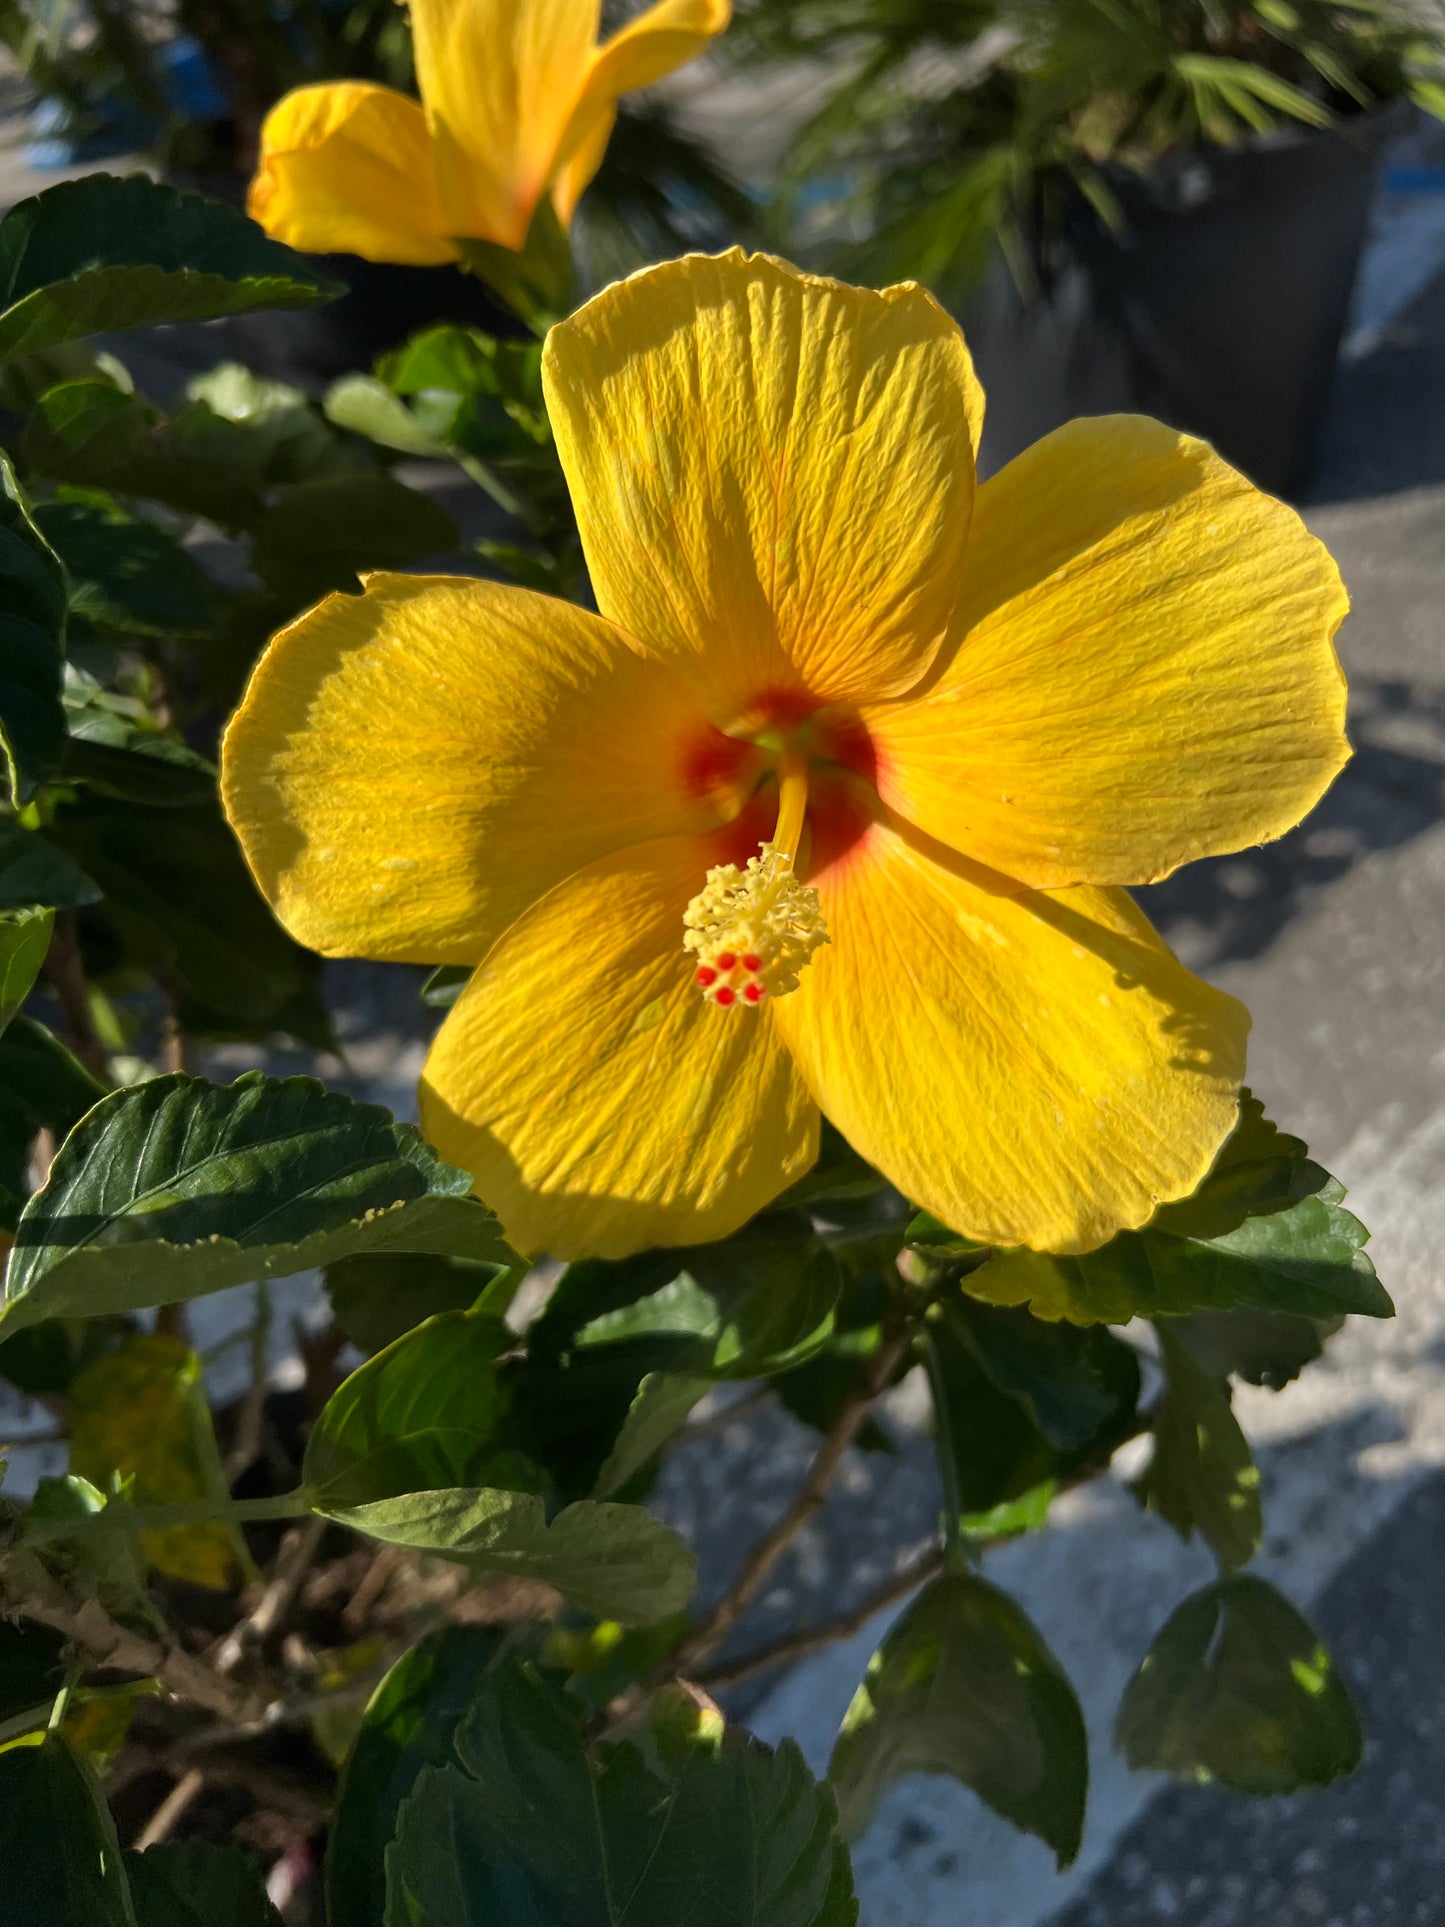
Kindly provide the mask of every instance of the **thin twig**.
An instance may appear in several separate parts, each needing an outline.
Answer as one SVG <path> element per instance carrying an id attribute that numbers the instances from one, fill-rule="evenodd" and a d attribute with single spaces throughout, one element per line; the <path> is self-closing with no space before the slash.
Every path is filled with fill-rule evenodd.
<path id="1" fill-rule="evenodd" d="M 856 1634 L 880 1612 L 906 1598 L 943 1569 L 943 1548 L 934 1544 L 913 1563 L 881 1585 L 854 1609 L 779 1637 L 751 1651 L 692 1675 L 694 1683 L 711 1690 L 733 1684 L 779 1665 L 793 1662 Z"/>
<path id="2" fill-rule="evenodd" d="M 205 1787 L 205 1776 L 197 1769 L 190 1769 L 176 1783 L 157 1809 L 135 1842 L 135 1850 L 142 1852 L 165 1841 Z"/>
<path id="3" fill-rule="evenodd" d="M 248 1387 L 236 1424 L 232 1445 L 226 1459 L 226 1473 L 233 1480 L 260 1456 L 269 1380 L 268 1366 L 272 1316 L 272 1301 L 269 1284 L 264 1280 L 256 1284 L 254 1318 L 249 1336 L 250 1372 Z"/>
<path id="4" fill-rule="evenodd" d="M 665 1664 L 664 1677 L 688 1674 L 724 1641 L 790 1543 L 820 1509 L 838 1467 L 867 1418 L 874 1399 L 887 1384 L 908 1343 L 907 1333 L 883 1341 L 848 1397 L 813 1460 L 799 1493 L 776 1523 L 749 1551 L 726 1594 L 697 1624 Z"/>
<path id="5" fill-rule="evenodd" d="M 371 1610 L 387 1587 L 403 1560 L 402 1548 L 382 1544 L 375 1553 L 367 1569 L 341 1613 L 341 1624 L 344 1631 L 351 1635 L 359 1634 L 365 1626 Z"/>
<path id="6" fill-rule="evenodd" d="M 248 1652 L 263 1646 L 288 1615 L 314 1558 L 327 1525 L 325 1518 L 314 1514 L 285 1534 L 268 1580 L 254 1607 L 219 1643 L 211 1662 L 217 1672 L 226 1676 L 235 1671 Z"/>
<path id="7" fill-rule="evenodd" d="M 757 1409 L 771 1397 L 773 1389 L 769 1383 L 763 1382 L 729 1403 L 681 1427 L 671 1441 L 672 1449 L 687 1445 L 697 1438 L 711 1433 Z"/>

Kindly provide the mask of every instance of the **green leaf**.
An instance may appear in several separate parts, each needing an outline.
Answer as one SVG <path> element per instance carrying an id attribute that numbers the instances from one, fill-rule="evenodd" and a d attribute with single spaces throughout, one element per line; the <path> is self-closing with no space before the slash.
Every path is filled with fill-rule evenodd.
<path id="1" fill-rule="evenodd" d="M 715 1381 L 707 1376 L 654 1372 L 643 1377 L 622 1425 L 597 1476 L 594 1487 L 595 1495 L 605 1498 L 616 1494 L 657 1456 Z"/>
<path id="2" fill-rule="evenodd" d="M 358 575 L 367 570 L 402 569 L 457 548 L 460 538 L 455 523 L 440 503 L 384 473 L 362 473 L 319 477 L 280 488 L 255 525 L 251 565 L 274 592 L 291 602 L 317 598 L 331 590 L 356 591 Z"/>
<path id="3" fill-rule="evenodd" d="M 0 910 L 10 911 L 39 905 L 53 911 L 78 908 L 97 902 L 103 893 L 89 877 L 44 835 L 22 827 L 12 819 L 0 820 Z"/>
<path id="4" fill-rule="evenodd" d="M 104 332 L 183 321 L 198 321 L 255 309 L 307 307 L 341 292 L 288 249 L 266 238 L 252 222 L 224 205 L 135 176 L 124 179 L 98 174 L 52 187 L 12 208 L 0 225 L 0 358 Z"/>
<path id="5" fill-rule="evenodd" d="M 136 1927 L 114 1824 L 90 1769 L 59 1734 L 49 1734 L 40 1745 L 13 1747 L 0 1753 L 0 1908 L 0 1927 Z"/>
<path id="6" fill-rule="evenodd" d="M 580 1709 L 534 1669 L 498 1669 L 481 1680 L 473 1707 L 456 1732 L 454 1762 L 425 1768 L 402 1808 L 395 1840 L 388 1853 L 386 1927 L 529 1927 L 539 1922 L 595 1927 L 672 1927 L 684 1919 L 708 1927 L 853 1927 L 858 1915 L 846 1851 L 837 1834 L 832 1799 L 813 1780 L 797 1748 L 789 1742 L 775 1753 L 736 1730 L 723 1733 L 716 1712 L 672 1717 L 666 1731 L 587 1753 Z"/>
<path id="7" fill-rule="evenodd" d="M 43 1127 L 63 1139 L 83 1114 L 107 1091 L 45 1027 L 20 1015 L 0 1035 L 0 1223 L 13 1230 L 22 1205 L 31 1150 L 38 1133 Z"/>
<path id="8" fill-rule="evenodd" d="M 315 989 L 319 964 L 284 932 L 259 894 L 224 816 L 213 785 L 180 808 L 171 806 L 176 773 L 156 771 L 159 801 L 134 802 L 96 788 L 82 788 L 56 809 L 47 834 L 105 893 L 107 910 L 119 931 L 130 959 L 177 991 L 183 1025 L 190 1035 L 288 1031 L 318 1046 L 326 1043 L 326 1018 Z"/>
<path id="9" fill-rule="evenodd" d="M 375 377 L 355 372 L 339 379 L 327 390 L 323 405 L 327 419 L 338 427 L 363 436 L 383 447 L 414 456 L 434 456 L 444 452 L 444 444 L 427 432 L 394 390 Z"/>
<path id="10" fill-rule="evenodd" d="M 1161 1770 L 1186 1780 L 1217 1781 L 1251 1795 L 1286 1794 L 1307 1786 L 1325 1786 L 1353 1771 L 1360 1761 L 1363 1743 L 1358 1715 L 1349 1692 L 1312 1626 L 1285 1597 L 1258 1576 L 1243 1574 L 1221 1579 L 1188 1598 L 1167 1622 L 1126 1690 L 1116 1726 L 1116 1743 L 1133 1770 Z"/>
<path id="11" fill-rule="evenodd" d="M 108 1496 L 80 1476 L 40 1479 L 24 1520 L 20 1543 L 36 1551 L 49 1572 L 78 1600 L 96 1599 L 118 1621 L 153 1633 L 164 1630 L 144 1586 L 144 1562 L 131 1506 L 121 1497 Z"/>
<path id="12" fill-rule="evenodd" d="M 282 1918 L 267 1898 L 263 1876 L 248 1855 L 236 1848 L 214 1846 L 198 1840 L 162 1843 L 143 1852 L 128 1851 L 124 1857 L 138 1927 L 282 1927 Z"/>
<path id="13" fill-rule="evenodd" d="M 487 1476 L 488 1465 L 497 1458 L 496 1432 L 506 1404 L 494 1361 L 514 1340 L 504 1323 L 485 1315 L 463 1311 L 440 1314 L 412 1330 L 351 1374 L 331 1396 L 316 1422 L 306 1448 L 302 1477 L 309 1504 L 329 1512 L 408 1494 L 458 1486 L 509 1483 L 504 1477 Z"/>
<path id="14" fill-rule="evenodd" d="M 399 1659 L 374 1694 L 341 1775 L 325 1859 L 326 1915 L 334 1927 L 380 1923 L 385 1905 L 384 1854 L 394 1835 L 400 1810 L 424 1766 L 439 1766 L 451 1759 L 454 1731 L 476 1697 L 480 1682 L 502 1649 L 502 1633 L 490 1628 L 449 1625 L 427 1636 Z"/>
<path id="15" fill-rule="evenodd" d="M 134 1504 L 145 1506 L 209 1500 L 220 1514 L 230 1497 L 216 1442 L 199 1356 L 181 1339 L 164 1333 L 139 1333 L 80 1373 L 70 1390 L 71 1471 L 104 1491 L 120 1479 Z M 141 1544 L 150 1568 L 169 1577 L 214 1590 L 228 1590 L 252 1569 L 240 1531 L 219 1518 L 142 1534 Z"/>
<path id="16" fill-rule="evenodd" d="M 1105 1464 L 1117 1446 L 1138 1429 L 1139 1364 L 1133 1349 L 1102 1329 L 1045 1323 L 1022 1311 L 984 1306 L 954 1292 L 945 1294 L 931 1311 L 926 1326 L 941 1447 L 948 1452 L 953 1475 L 952 1488 L 963 1516 L 990 1514 L 1045 1483 L 1069 1476 L 1084 1466 Z"/>
<path id="17" fill-rule="evenodd" d="M 31 908 L 0 914 L 0 1032 L 5 1029 L 21 1008 L 36 980 L 47 954 L 53 922 L 51 909 Z"/>
<path id="18" fill-rule="evenodd" d="M 421 1250 L 494 1262 L 515 1262 L 488 1210 L 470 1195 L 471 1177 L 439 1160 L 412 1128 L 395 1123 L 386 1111 L 328 1091 L 310 1078 L 272 1079 L 250 1072 L 228 1088 L 178 1073 L 115 1093 L 96 1106 L 60 1148 L 45 1186 L 28 1202 L 17 1229 L 0 1329 L 7 1333 L 50 1316 L 99 1314 L 180 1301 L 254 1279 L 288 1275 L 360 1251 Z"/>
<path id="19" fill-rule="evenodd" d="M 7 768 L 11 801 L 18 807 L 29 801 L 60 760 L 65 732 L 61 690 L 66 624 L 67 591 L 63 567 L 34 523 L 9 461 L 0 453 L 0 748 Z M 0 243 L 6 223 L 0 221 Z"/>
<path id="20" fill-rule="evenodd" d="M 1088 1779 L 1087 1744 L 1083 1720 L 1073 1688 L 1034 1626 L 1008 1594 L 969 1572 L 936 1578 L 886 1635 L 844 1719 L 828 1770 L 850 1835 L 861 1831 L 885 1787 L 910 1772 L 940 1772 L 960 1781 L 1011 1824 L 1046 1841 L 1062 1868 L 1075 1858 L 1081 1841 Z"/>
<path id="21" fill-rule="evenodd" d="M 438 1313 L 473 1309 L 488 1287 L 506 1274 L 507 1267 L 424 1254 L 400 1252 L 383 1254 L 359 1254 L 327 1266 L 325 1280 L 335 1319 L 345 1335 L 365 1353 L 378 1352 Z"/>
<path id="22" fill-rule="evenodd" d="M 464 237 L 455 242 L 466 268 L 484 282 L 539 336 L 572 309 L 574 288 L 572 258 L 568 238 L 549 194 L 539 200 L 524 247 L 520 252 L 489 242 Z"/>
<path id="23" fill-rule="evenodd" d="M 1162 1207 L 1141 1231 L 1125 1232 L 1094 1253 L 1065 1257 L 1020 1250 L 1001 1251 L 968 1275 L 965 1290 L 993 1304 L 1029 1304 L 1037 1316 L 1085 1324 L 1235 1307 L 1329 1319 L 1343 1313 L 1390 1317 L 1394 1311 L 1363 1248 L 1369 1234 L 1343 1207 L 1344 1188 L 1307 1157 L 1304 1146 L 1266 1121 L 1261 1103 L 1245 1094 L 1239 1123 L 1194 1197 Z M 909 1238 L 934 1250 L 976 1252 L 977 1248 L 915 1220 Z"/>
<path id="24" fill-rule="evenodd" d="M 1341 1316 L 1326 1320 L 1242 1310 L 1230 1312 L 1197 1312 L 1177 1321 L 1177 1328 L 1199 1360 L 1219 1379 L 1231 1376 L 1279 1391 L 1322 1355 L 1326 1341 L 1343 1323 Z"/>
<path id="25" fill-rule="evenodd" d="M 1153 1415 L 1153 1457 L 1133 1485 L 1141 1504 L 1165 1518 L 1186 1540 L 1197 1530 L 1225 1568 L 1246 1564 L 1258 1549 L 1263 1531 L 1258 1475 L 1247 1440 L 1233 1415 L 1227 1385 L 1211 1375 L 1166 1322 L 1158 1327 L 1167 1387 Z"/>
<path id="26" fill-rule="evenodd" d="M 46 1626 L 23 1620 L 0 1619 L 0 1745 L 15 1735 L 11 1729 L 25 1731 L 36 1714 L 40 1725 L 47 1723 L 50 1707 L 65 1682 L 67 1669 L 65 1661 L 66 1642 L 62 1635 Z"/>
<path id="27" fill-rule="evenodd" d="M 685 1607 L 696 1585 L 696 1559 L 679 1535 L 640 1506 L 583 1500 L 565 1507 L 548 1521 L 545 1499 L 534 1493 L 508 1489 L 456 1488 L 421 1492 L 349 1507 L 327 1508 L 327 1516 L 381 1541 L 456 1561 L 476 1571 L 536 1579 L 552 1585 L 579 1608 L 626 1625 L 649 1625 Z"/>
<path id="28" fill-rule="evenodd" d="M 39 505 L 34 512 L 35 523 L 62 561 L 69 579 L 69 617 L 73 632 L 122 641 L 133 637 L 196 636 L 206 634 L 214 618 L 214 597 L 208 579 L 195 557 L 165 530 L 112 509 L 82 503 L 56 501 Z"/>

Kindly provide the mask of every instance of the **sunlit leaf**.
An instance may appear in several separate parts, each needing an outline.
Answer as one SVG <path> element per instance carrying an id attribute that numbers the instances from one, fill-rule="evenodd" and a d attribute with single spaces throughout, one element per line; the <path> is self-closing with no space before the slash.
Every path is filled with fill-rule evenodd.
<path id="1" fill-rule="evenodd" d="M 1186 1540 L 1197 1530 L 1225 1568 L 1245 1564 L 1259 1548 L 1263 1531 L 1258 1474 L 1247 1441 L 1233 1414 L 1226 1384 L 1211 1375 L 1166 1321 L 1158 1327 L 1167 1387 L 1153 1415 L 1153 1454 L 1133 1486 L 1141 1503 L 1167 1520 Z"/>
<path id="2" fill-rule="evenodd" d="M 33 908 L 0 913 L 0 1031 L 4 1030 L 20 1009 L 34 984 L 47 955 L 54 915 L 49 909 Z"/>

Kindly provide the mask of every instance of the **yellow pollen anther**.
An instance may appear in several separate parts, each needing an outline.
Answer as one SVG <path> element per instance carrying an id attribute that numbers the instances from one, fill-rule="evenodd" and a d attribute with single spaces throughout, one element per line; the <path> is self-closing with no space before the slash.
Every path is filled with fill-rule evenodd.
<path id="1" fill-rule="evenodd" d="M 781 996 L 798 988 L 799 973 L 828 937 L 816 890 L 795 879 L 792 855 L 769 842 L 741 869 L 732 863 L 710 869 L 703 890 L 690 902 L 684 915 L 684 947 L 697 958 L 696 981 L 706 1000 L 722 1007 L 757 1007 L 768 995 Z"/>

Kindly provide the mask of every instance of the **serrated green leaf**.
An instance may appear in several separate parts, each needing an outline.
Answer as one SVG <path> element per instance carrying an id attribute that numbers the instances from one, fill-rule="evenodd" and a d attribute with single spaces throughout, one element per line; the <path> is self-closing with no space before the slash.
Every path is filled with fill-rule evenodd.
<path id="1" fill-rule="evenodd" d="M 884 1638 L 845 1717 L 828 1770 L 849 1834 L 860 1832 L 884 1789 L 901 1775 L 925 1770 L 955 1777 L 1010 1823 L 1045 1840 L 1063 1868 L 1075 1858 L 1081 1841 L 1088 1779 L 1087 1740 L 1075 1692 L 1042 1638 L 1016 1603 L 994 1585 L 968 1572 L 934 1580 Z"/>
<path id="2" fill-rule="evenodd" d="M 514 1341 L 506 1326 L 493 1317 L 461 1311 L 437 1315 L 403 1336 L 351 1374 L 333 1394 L 317 1419 L 306 1447 L 302 1476 L 309 1503 L 328 1512 L 407 1494 L 468 1485 L 510 1484 L 498 1464 L 497 1431 L 507 1403 L 494 1361 Z M 504 1470 L 523 1473 L 512 1454 Z"/>
<path id="3" fill-rule="evenodd" d="M 0 913 L 0 1033 L 4 1030 L 19 1011 L 35 982 L 47 954 L 53 922 L 53 912 L 47 908 L 30 908 Z"/>
<path id="4" fill-rule="evenodd" d="M 1001 1251 L 967 1275 L 965 1290 L 993 1304 L 1028 1304 L 1038 1317 L 1086 1324 L 1240 1307 L 1326 1319 L 1345 1313 L 1391 1316 L 1394 1310 L 1363 1248 L 1369 1233 L 1343 1206 L 1344 1188 L 1307 1157 L 1304 1146 L 1266 1121 L 1260 1102 L 1244 1094 L 1239 1123 L 1194 1197 L 1162 1207 L 1141 1231 L 1121 1233 L 1101 1249 L 1074 1257 L 1019 1250 Z M 949 1235 L 915 1221 L 909 1238 L 939 1252 L 953 1251 Z"/>
<path id="5" fill-rule="evenodd" d="M 0 1750 L 0 1906 L 0 1927 L 137 1927 L 114 1824 L 92 1773 L 61 1735 L 49 1734 L 40 1745 Z"/>
<path id="6" fill-rule="evenodd" d="M 36 905 L 52 911 L 80 908 L 99 901 L 103 892 L 68 856 L 44 835 L 22 827 L 12 819 L 0 820 L 0 911 L 19 911 Z"/>
<path id="7" fill-rule="evenodd" d="M 193 1298 L 238 1283 L 299 1272 L 359 1251 L 422 1250 L 492 1262 L 515 1262 L 488 1210 L 470 1195 L 470 1176 L 440 1161 L 412 1128 L 398 1124 L 380 1107 L 356 1102 L 303 1077 L 278 1080 L 252 1072 L 227 1087 L 177 1073 L 115 1093 L 96 1106 L 59 1150 L 45 1186 L 27 1204 L 17 1228 L 0 1328 L 5 1334 L 43 1318 L 78 1313 L 90 1316 Z"/>
<path id="8" fill-rule="evenodd" d="M 1278 1391 L 1295 1380 L 1306 1366 L 1320 1358 L 1328 1339 L 1343 1323 L 1342 1317 L 1326 1320 L 1244 1310 L 1229 1312 L 1198 1312 L 1176 1321 L 1179 1332 L 1201 1363 L 1219 1379 L 1231 1376 Z"/>
<path id="9" fill-rule="evenodd" d="M 846 1850 L 836 1832 L 833 1804 L 790 1741 L 775 1753 L 738 1731 L 723 1733 L 716 1713 L 674 1719 L 648 1744 L 632 1740 L 587 1754 L 580 1711 L 557 1686 L 532 1669 L 498 1669 L 481 1680 L 473 1707 L 456 1732 L 454 1762 L 424 1769 L 403 1808 L 387 1862 L 387 1927 L 527 1927 L 535 1921 L 566 1922 L 568 1927 L 670 1927 L 685 1919 L 712 1927 L 853 1927 L 858 1915 Z"/>
<path id="10" fill-rule="evenodd" d="M 164 1843 L 142 1852 L 128 1851 L 124 1857 L 138 1927 L 283 1927 L 282 1917 L 269 1902 L 262 1873 L 248 1855 L 238 1848 L 213 1846 L 197 1839 Z"/>
<path id="11" fill-rule="evenodd" d="M 0 748 L 7 772 L 10 799 L 17 807 L 29 801 L 58 763 L 66 735 L 61 690 L 66 628 L 67 589 L 63 567 L 33 521 L 10 462 L 0 453 Z M 0 222 L 0 245 L 6 223 Z"/>
<path id="12" fill-rule="evenodd" d="M 229 1496 L 206 1397 L 200 1358 L 183 1340 L 163 1333 L 139 1333 L 80 1373 L 70 1389 L 71 1471 L 104 1491 L 120 1478 L 134 1503 L 145 1507 L 208 1499 L 221 1513 Z M 239 1532 L 220 1518 L 140 1535 L 147 1562 L 157 1572 L 205 1588 L 226 1591 L 251 1572 L 251 1561 Z"/>
<path id="13" fill-rule="evenodd" d="M 1263 1530 L 1258 1473 L 1247 1441 L 1232 1412 L 1227 1385 L 1211 1375 L 1167 1323 L 1158 1327 L 1167 1387 L 1153 1415 L 1153 1454 L 1133 1486 L 1140 1503 L 1168 1521 L 1186 1540 L 1197 1530 L 1226 1569 L 1246 1564 L 1258 1549 Z"/>
<path id="14" fill-rule="evenodd" d="M 1217 1781 L 1252 1795 L 1286 1794 L 1308 1786 L 1325 1786 L 1355 1770 L 1364 1745 L 1358 1716 L 1349 1691 L 1312 1626 L 1276 1589 L 1255 1575 L 1241 1574 L 1218 1580 L 1185 1601 L 1165 1625 L 1126 1691 L 1116 1726 L 1115 1742 L 1133 1770 L 1161 1770 L 1186 1780 Z"/>
<path id="15" fill-rule="evenodd" d="M 380 1923 L 385 1905 L 384 1854 L 395 1833 L 398 1815 L 422 1768 L 450 1760 L 455 1730 L 475 1699 L 481 1680 L 502 1651 L 503 1635 L 497 1629 L 449 1625 L 427 1636 L 399 1659 L 373 1695 L 341 1775 L 326 1854 L 325 1873 L 327 1917 L 331 1923 Z"/>
<path id="16" fill-rule="evenodd" d="M 175 537 L 153 524 L 83 502 L 48 502 L 35 508 L 35 523 L 62 561 L 69 581 L 69 616 L 72 632 L 122 641 L 133 637 L 194 636 L 206 633 L 214 618 L 214 597 L 204 570 Z"/>
<path id="17" fill-rule="evenodd" d="M 649 1625 L 683 1608 L 692 1596 L 696 1580 L 696 1559 L 679 1535 L 640 1506 L 584 1500 L 566 1506 L 548 1521 L 546 1500 L 534 1492 L 492 1488 L 457 1488 L 413 1493 L 359 1505 L 322 1509 L 341 1523 L 384 1542 L 446 1558 L 477 1571 L 537 1579 L 554 1586 L 577 1607 L 625 1625 Z"/>
<path id="18" fill-rule="evenodd" d="M 0 224 L 0 358 L 96 334 L 165 323 L 204 320 L 260 308 L 300 308 L 334 297 L 340 290 L 242 216 L 225 205 L 136 176 L 124 179 L 99 173 L 55 186 L 13 207 Z"/>

